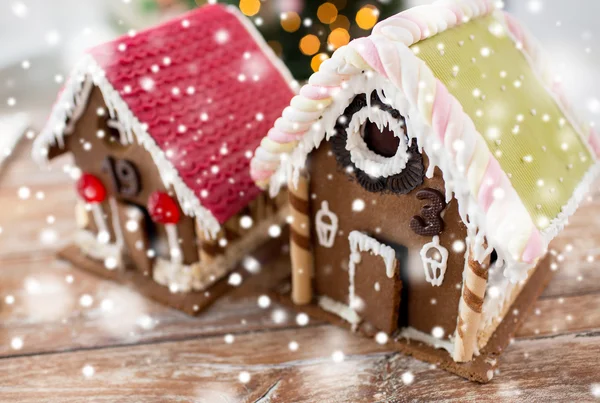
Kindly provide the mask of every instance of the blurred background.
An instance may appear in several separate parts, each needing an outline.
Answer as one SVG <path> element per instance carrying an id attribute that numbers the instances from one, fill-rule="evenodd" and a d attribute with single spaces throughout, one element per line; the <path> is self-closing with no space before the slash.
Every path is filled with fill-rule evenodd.
<path id="1" fill-rule="evenodd" d="M 132 31 L 140 30 L 205 3 L 204 0 L 0 0 L 0 159 L 11 150 L 10 130 L 18 132 L 28 125 L 39 128 L 70 69 L 86 48 Z M 367 35 L 376 22 L 408 7 L 429 2 L 421 0 L 275 0 L 228 0 L 220 2 L 236 5 L 254 23 L 274 50 L 285 62 L 299 81 L 305 79 L 337 48 L 346 44 L 352 38 Z M 600 1 L 596 0 L 507 0 L 498 2 L 521 19 L 539 38 L 551 57 L 554 70 L 563 82 L 570 97 L 592 121 L 600 115 L 600 101 L 597 97 L 600 85 L 595 73 L 600 63 L 600 53 L 594 48 L 594 41 L 600 33 L 595 20 L 600 13 Z"/>

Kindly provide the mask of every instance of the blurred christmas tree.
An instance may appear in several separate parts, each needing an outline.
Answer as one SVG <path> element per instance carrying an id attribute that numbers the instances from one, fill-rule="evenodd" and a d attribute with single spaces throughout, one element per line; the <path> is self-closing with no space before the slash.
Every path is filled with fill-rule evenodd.
<path id="1" fill-rule="evenodd" d="M 237 6 L 257 27 L 273 50 L 280 56 L 298 80 L 305 80 L 338 48 L 348 43 L 351 39 L 367 35 L 378 21 L 386 18 L 402 10 L 405 0 L 225 0 L 217 1 Z M 125 20 L 128 26 L 135 28 L 156 24 L 156 19 L 169 18 L 185 10 L 217 0 L 126 0 L 110 0 L 119 6 L 121 12 L 116 13 L 120 20 Z"/>
<path id="2" fill-rule="evenodd" d="M 367 35 L 377 21 L 388 17 L 402 10 L 403 0 L 332 0 L 326 1 L 304 0 L 226 0 L 218 2 L 237 5 L 243 13 L 251 19 L 273 49 L 284 61 L 296 79 L 301 80 L 307 79 L 313 71 L 317 70 L 322 62 L 331 56 L 334 50 L 348 43 L 351 39 Z M 204 4 L 206 0 L 197 0 L 198 5 Z"/>

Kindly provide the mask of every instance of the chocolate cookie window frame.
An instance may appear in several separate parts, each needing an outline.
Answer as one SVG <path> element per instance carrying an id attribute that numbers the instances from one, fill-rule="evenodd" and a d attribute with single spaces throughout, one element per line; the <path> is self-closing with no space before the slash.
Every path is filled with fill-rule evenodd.
<path id="1" fill-rule="evenodd" d="M 369 104 L 364 93 L 356 96 L 345 110 L 343 114 L 337 121 L 335 127 L 335 134 L 330 141 L 332 151 L 339 165 L 366 190 L 373 193 L 390 193 L 404 195 L 409 193 L 424 182 L 425 172 L 422 155 L 419 151 L 416 139 L 409 139 L 406 130 L 405 119 L 398 111 L 382 101 L 376 91 L 372 91 Z M 358 167 L 353 160 L 351 152 L 347 147 L 349 136 L 354 135 L 348 131 L 354 115 L 366 108 L 376 108 L 388 114 L 391 121 L 396 121 L 400 124 L 395 125 L 394 132 L 397 137 L 397 128 L 401 127 L 404 131 L 404 138 L 400 138 L 398 147 L 406 147 L 405 151 L 407 155 L 405 165 L 399 172 L 389 175 L 381 175 L 375 176 Z M 395 157 L 388 157 L 384 154 L 391 155 L 390 149 L 385 154 L 379 153 L 375 150 L 369 150 L 373 153 L 380 156 L 379 161 L 388 160 Z M 368 118 L 361 126 L 359 135 L 364 136 L 365 126 L 370 122 Z M 396 150 L 396 155 L 403 150 Z M 363 145 L 367 145 L 363 138 Z"/>

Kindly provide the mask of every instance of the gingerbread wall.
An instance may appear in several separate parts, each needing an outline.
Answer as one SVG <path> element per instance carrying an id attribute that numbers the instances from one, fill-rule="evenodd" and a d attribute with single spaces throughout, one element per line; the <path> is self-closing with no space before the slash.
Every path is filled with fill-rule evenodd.
<path id="1" fill-rule="evenodd" d="M 346 173 L 338 163 L 332 151 L 331 142 L 324 142 L 309 156 L 308 167 L 310 178 L 310 198 L 312 234 L 311 238 L 314 254 L 316 295 L 325 295 L 343 303 L 348 304 L 349 284 L 348 266 L 350 251 L 348 236 L 352 230 L 362 231 L 386 244 L 401 245 L 408 249 L 408 256 L 400 260 L 400 274 L 403 281 L 399 317 L 400 326 L 409 326 L 428 334 L 437 326 L 442 327 L 446 336 L 453 334 L 456 328 L 458 308 L 461 291 L 465 251 L 453 252 L 453 243 L 458 240 L 463 242 L 466 238 L 466 228 L 460 218 L 456 201 L 452 200 L 441 213 L 445 228 L 440 235 L 440 244 L 449 251 L 447 270 L 442 285 L 436 288 L 426 281 L 419 253 L 423 245 L 431 241 L 433 237 L 417 235 L 409 226 L 411 219 L 419 215 L 426 202 L 417 199 L 416 195 L 420 190 L 429 188 L 444 193 L 444 184 L 441 172 L 436 168 L 433 178 L 424 180 L 422 184 L 406 195 L 369 192 L 356 182 L 354 175 Z M 339 217 L 339 229 L 332 249 L 319 245 L 314 224 L 315 215 L 324 201 L 328 201 L 329 209 Z M 379 291 L 371 287 L 372 293 L 367 299 L 371 301 L 388 301 L 393 299 L 394 287 L 381 287 Z M 357 200 L 362 200 L 366 207 L 361 211 L 353 211 L 353 203 Z M 423 155 L 423 161 L 426 169 L 428 162 L 427 155 Z M 389 318 L 377 318 L 377 323 L 385 322 Z M 371 315 L 378 310 L 367 307 Z M 380 266 L 374 270 L 383 270 Z"/>
<path id="2" fill-rule="evenodd" d="M 155 191 L 166 191 L 157 168 L 148 152 L 141 146 L 136 143 L 123 146 L 116 143 L 109 143 L 108 138 L 112 135 L 118 136 L 118 131 L 107 126 L 106 121 L 108 113 L 101 91 L 95 86 L 90 95 L 86 110 L 76 124 L 74 133 L 65 137 L 65 148 L 61 150 L 53 149 L 49 151 L 51 156 L 66 151 L 71 151 L 74 157 L 75 164 L 83 172 L 90 173 L 101 179 L 111 197 L 115 197 L 119 202 L 130 203 L 145 208 L 150 194 Z M 140 190 L 138 194 L 130 196 L 124 195 L 116 190 L 110 171 L 105 166 L 107 157 L 112 157 L 115 161 L 124 160 L 131 162 L 139 173 Z M 181 245 L 184 263 L 190 264 L 198 261 L 197 242 L 195 228 L 195 220 L 182 213 L 180 222 L 177 226 L 179 236 L 183 241 Z M 161 244 L 166 244 L 166 233 L 163 225 L 154 226 Z M 107 201 L 102 206 L 107 216 L 107 222 L 112 223 L 112 214 Z M 103 130 L 105 134 L 104 138 L 98 138 L 98 130 Z M 111 239 L 115 239 L 113 229 L 109 225 L 111 232 Z M 131 236 L 127 231 L 123 230 L 124 237 Z M 104 116 L 99 116 L 99 109 L 104 111 Z M 164 259 L 170 259 L 166 249 Z"/>

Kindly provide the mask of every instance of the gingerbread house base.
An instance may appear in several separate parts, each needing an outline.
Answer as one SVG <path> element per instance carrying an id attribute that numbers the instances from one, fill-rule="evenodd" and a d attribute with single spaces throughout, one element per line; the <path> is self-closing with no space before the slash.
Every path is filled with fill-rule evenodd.
<path id="1" fill-rule="evenodd" d="M 541 261 L 525 286 L 519 294 L 512 305 L 511 312 L 518 312 L 518 316 L 509 312 L 498 326 L 485 347 L 472 361 L 464 363 L 455 362 L 447 351 L 441 348 L 437 349 L 425 343 L 400 337 L 399 334 L 394 334 L 388 343 L 391 348 L 423 361 L 431 363 L 441 368 L 474 382 L 485 383 L 489 382 L 493 377 L 498 364 L 498 359 L 500 355 L 508 345 L 521 325 L 525 320 L 536 301 L 552 277 L 553 272 L 550 268 L 553 257 L 550 253 Z M 289 280 L 279 285 L 271 294 L 274 299 L 285 305 L 304 312 L 316 319 L 323 320 L 335 325 L 345 328 L 352 328 L 352 324 L 343 320 L 338 316 L 321 309 L 317 303 L 299 306 L 294 304 L 290 297 L 290 285 Z M 376 333 L 371 326 L 361 323 L 355 330 L 362 336 L 373 339 Z"/>
<path id="2" fill-rule="evenodd" d="M 196 315 L 220 297 L 233 290 L 239 285 L 239 281 L 230 281 L 232 275 L 236 273 L 240 275 L 242 282 L 253 274 L 239 264 L 225 276 L 216 282 L 204 291 L 195 291 L 183 293 L 173 293 L 166 287 L 158 283 L 151 276 L 147 276 L 129 266 L 124 270 L 108 270 L 102 262 L 91 259 L 82 253 L 79 247 L 72 243 L 58 252 L 57 256 L 61 259 L 67 261 L 77 267 L 100 277 L 118 282 L 135 290 L 145 296 L 165 305 L 185 312 L 191 315 Z M 264 266 L 278 256 L 281 248 L 288 236 L 287 227 L 284 227 L 280 237 L 271 239 L 253 252 L 251 256 Z"/>

